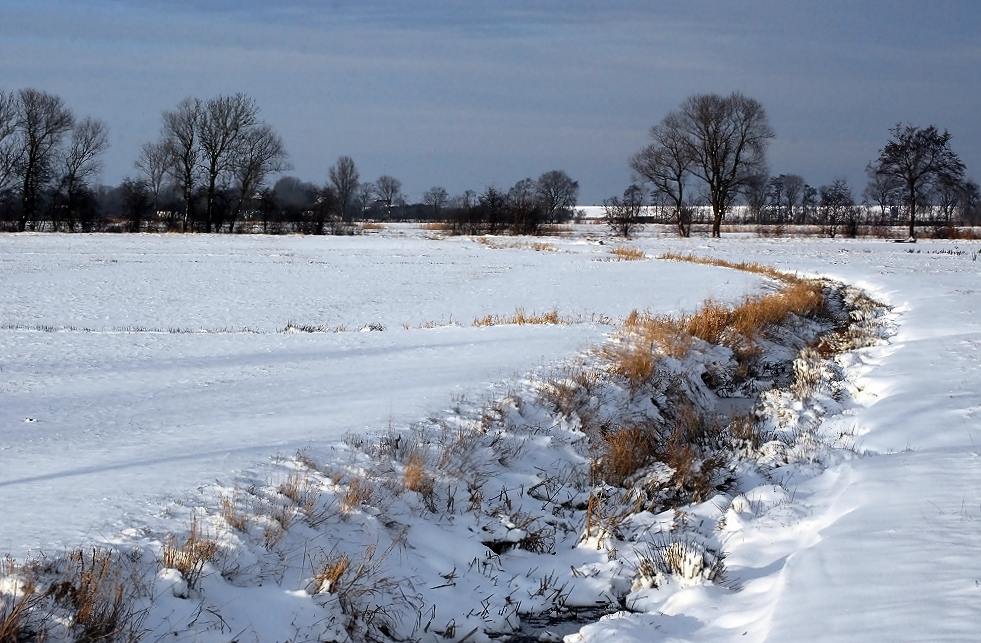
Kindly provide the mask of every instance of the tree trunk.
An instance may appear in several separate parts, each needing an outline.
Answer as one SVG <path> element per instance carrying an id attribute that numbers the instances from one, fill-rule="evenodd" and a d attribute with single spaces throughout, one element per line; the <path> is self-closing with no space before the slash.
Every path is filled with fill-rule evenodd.
<path id="1" fill-rule="evenodd" d="M 713 213 L 712 236 L 714 238 L 721 238 L 721 234 L 722 210 L 717 204 L 713 204 Z"/>
<path id="2" fill-rule="evenodd" d="M 909 239 L 915 239 L 915 213 L 916 201 L 915 192 L 911 190 L 910 194 L 909 205 L 910 210 L 909 229 Z"/>

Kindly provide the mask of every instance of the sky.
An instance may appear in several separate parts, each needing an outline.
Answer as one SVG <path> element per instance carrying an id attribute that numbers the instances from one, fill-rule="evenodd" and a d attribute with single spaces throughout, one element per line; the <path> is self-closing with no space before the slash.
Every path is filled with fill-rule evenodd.
<path id="1" fill-rule="evenodd" d="M 262 117 L 283 137 L 296 177 L 321 184 L 339 155 L 352 156 L 366 181 L 387 173 L 401 180 L 408 201 L 415 202 L 433 185 L 444 186 L 452 195 L 493 186 L 505 189 L 522 179 L 560 168 L 579 182 L 581 204 L 599 203 L 630 185 L 629 158 L 646 144 L 649 128 L 693 94 L 738 91 L 763 103 L 776 136 L 769 149 L 771 174 L 799 173 L 814 187 L 845 177 L 859 196 L 866 181 L 864 169 L 888 139 L 888 128 L 899 123 L 946 128 L 971 177 L 981 180 L 981 3 L 976 0 L 768 0 L 664 2 L 657 0 L 569 0 L 470 2 L 459 0 L 210 0 L 0 0 L 0 90 L 34 87 L 61 96 L 77 114 L 107 121 L 112 148 L 105 156 L 101 182 L 113 184 L 137 172 L 133 166 L 142 144 L 159 139 L 161 114 L 189 95 L 204 99 L 243 91 L 257 101 Z"/>

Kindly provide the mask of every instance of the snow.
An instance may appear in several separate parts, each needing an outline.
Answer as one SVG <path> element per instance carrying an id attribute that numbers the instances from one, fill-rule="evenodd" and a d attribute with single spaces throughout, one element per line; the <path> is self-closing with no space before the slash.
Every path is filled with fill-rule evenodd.
<path id="1" fill-rule="evenodd" d="M 635 307 L 664 312 L 692 310 L 707 297 L 732 301 L 770 286 L 765 279 L 726 269 L 656 260 L 612 262 L 606 245 L 581 235 L 548 240 L 557 251 L 537 251 L 505 238 L 496 249 L 465 239 L 429 239 L 407 228 L 353 238 L 7 235 L 0 239 L 0 549 L 17 555 L 98 540 L 159 544 L 161 528 L 177 531 L 187 509 L 245 482 L 282 474 L 293 452 L 305 448 L 365 467 L 343 439 L 347 434 L 372 435 L 521 387 L 525 377 L 603 340 L 612 329 L 598 319 L 622 317 Z M 729 584 L 672 581 L 662 587 L 621 587 L 617 578 L 636 554 L 625 542 L 616 560 L 586 543 L 542 557 L 519 549 L 488 558 L 480 539 L 508 543 L 527 534 L 506 515 L 495 526 L 466 513 L 428 522 L 401 496 L 386 511 L 412 528 L 405 549 L 395 553 L 436 615 L 426 636 L 448 635 L 449 615 L 458 615 L 450 640 L 462 639 L 478 621 L 464 619 L 499 582 L 521 592 L 526 609 L 561 587 L 570 565 L 578 570 L 567 591 L 567 605 L 588 605 L 603 596 L 625 595 L 630 609 L 564 634 L 566 641 L 762 641 L 977 640 L 981 614 L 981 331 L 978 244 L 959 242 L 895 244 L 880 240 L 762 239 L 732 235 L 721 240 L 645 237 L 628 243 L 654 257 L 666 251 L 763 264 L 855 285 L 890 306 L 882 343 L 840 356 L 845 395 L 817 397 L 811 407 L 786 409 L 802 417 L 819 409 L 820 432 L 839 448 L 822 448 L 741 490 L 686 509 L 687 521 L 720 524 L 715 537 L 725 550 Z M 321 617 L 322 601 L 299 585 L 310 573 L 292 568 L 280 582 L 256 585 L 232 573 L 206 574 L 190 602 L 171 570 L 160 571 L 151 621 L 163 633 L 167 622 L 187 640 L 218 640 L 247 626 L 256 641 L 344 634 L 337 621 Z M 558 427 L 515 456 L 529 473 L 572 459 L 573 428 Z M 470 326 L 476 316 L 512 313 L 518 306 L 528 312 L 555 309 L 580 321 L 562 326 Z M 338 542 L 311 541 L 324 549 L 378 540 L 385 527 L 358 513 L 338 523 Z M 282 333 L 288 323 L 328 328 L 383 324 L 385 332 Z M 239 567 L 264 554 L 239 535 Z M 482 621 L 519 621 L 502 601 Z M 503 412 L 532 425 L 537 410 L 510 408 Z M 648 514 L 635 520 L 651 529 L 676 519 Z M 187 629 L 195 610 L 214 629 Z M 201 597 L 221 608 L 220 617 L 198 608 Z"/>
<path id="2" fill-rule="evenodd" d="M 152 508 L 158 497 L 176 495 L 219 479 L 228 482 L 237 470 L 313 443 L 409 423 L 450 404 L 451 398 L 564 357 L 600 340 L 611 327 L 590 321 L 592 314 L 622 317 L 639 305 L 666 312 L 696 307 L 706 296 L 734 300 L 759 286 L 759 278 L 718 269 L 646 262 L 611 262 L 606 246 L 578 241 L 561 253 L 514 248 L 492 249 L 469 240 L 393 236 L 333 237 L 42 235 L 0 236 L 0 496 L 4 512 L 18 519 L 0 522 L 0 553 L 63 547 L 110 535 Z M 472 327 L 473 319 L 491 314 L 509 315 L 519 307 L 529 313 L 553 310 L 585 322 L 571 325 Z M 355 331 L 373 322 L 385 326 L 386 332 L 281 333 L 290 324 Z"/>

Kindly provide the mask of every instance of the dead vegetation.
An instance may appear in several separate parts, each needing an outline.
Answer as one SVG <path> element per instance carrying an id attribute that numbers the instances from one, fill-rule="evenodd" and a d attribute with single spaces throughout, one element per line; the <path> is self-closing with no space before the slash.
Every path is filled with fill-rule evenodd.
<path id="1" fill-rule="evenodd" d="M 646 254 L 641 249 L 621 246 L 612 248 L 610 252 L 614 256 L 616 261 L 629 261 L 642 260 L 646 258 Z"/>
<path id="2" fill-rule="evenodd" d="M 572 323 L 561 316 L 556 308 L 550 311 L 526 313 L 522 308 L 518 307 L 512 315 L 494 315 L 490 314 L 480 318 L 475 318 L 472 325 L 476 327 L 485 327 L 503 325 L 558 325 Z"/>
<path id="3" fill-rule="evenodd" d="M 133 561 L 109 548 L 73 549 L 63 557 L 52 561 L 32 557 L 19 566 L 9 557 L 0 564 L 0 643 L 23 643 L 29 641 L 44 641 L 49 638 L 70 640 L 79 643 L 134 643 L 144 635 L 141 626 L 147 610 L 137 606 L 137 600 L 144 591 Z"/>
<path id="4" fill-rule="evenodd" d="M 170 533 L 163 547 L 162 562 L 164 568 L 178 570 L 190 589 L 195 589 L 198 585 L 206 565 L 214 560 L 218 552 L 218 542 L 204 534 L 196 518 L 192 518 L 188 535 L 182 541 Z"/>

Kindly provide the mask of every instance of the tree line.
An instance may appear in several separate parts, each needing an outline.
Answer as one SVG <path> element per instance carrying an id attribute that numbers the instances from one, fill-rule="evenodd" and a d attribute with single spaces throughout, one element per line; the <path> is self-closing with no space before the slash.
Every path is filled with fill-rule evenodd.
<path id="1" fill-rule="evenodd" d="M 525 178 L 506 191 L 492 186 L 479 193 L 469 190 L 452 199 L 445 189 L 436 185 L 426 192 L 421 203 L 407 204 L 400 180 L 386 174 L 373 181 L 363 181 L 352 157 L 340 156 L 320 185 L 283 175 L 270 187 L 269 177 L 292 170 L 282 138 L 260 116 L 259 107 L 251 97 L 241 93 L 208 99 L 188 98 L 162 113 L 159 140 L 144 143 L 134 164 L 135 174 L 114 187 L 94 184 L 109 145 L 107 124 L 90 118 L 78 119 L 60 97 L 31 88 L 0 93 L 0 229 L 16 231 L 37 230 L 83 232 L 111 229 L 120 231 L 239 232 L 338 234 L 352 231 L 354 219 L 414 219 L 447 221 L 450 231 L 535 234 L 543 224 L 571 218 L 578 196 L 578 183 L 559 169 L 543 173 L 537 180 Z"/>
<path id="2" fill-rule="evenodd" d="M 689 236 L 694 219 L 707 209 L 711 212 L 711 236 L 720 236 L 721 223 L 738 202 L 744 205 L 742 221 L 764 225 L 817 224 L 832 237 L 841 231 L 855 236 L 860 224 L 892 224 L 903 213 L 911 240 L 915 238 L 917 219 L 941 229 L 958 223 L 974 225 L 981 221 L 981 197 L 977 183 L 964 177 L 965 165 L 950 147 L 951 134 L 932 125 L 924 128 L 899 124 L 889 130 L 890 138 L 866 169 L 869 181 L 862 194 L 864 208 L 859 207 L 846 179 L 835 179 L 832 184 L 814 188 L 797 174 L 769 175 L 766 154 L 768 143 L 775 136 L 761 103 L 736 92 L 726 96 L 714 94 L 694 94 L 650 129 L 650 143 L 628 161 L 636 181 L 622 195 L 603 201 L 607 222 L 617 233 L 628 236 L 653 210 L 676 227 L 680 236 Z"/>
<path id="3" fill-rule="evenodd" d="M 387 174 L 364 182 L 351 156 L 340 156 L 319 185 L 285 175 L 269 186 L 269 178 L 291 170 L 283 140 L 261 117 L 257 102 L 243 93 L 206 99 L 188 98 L 162 113 L 159 139 L 144 144 L 133 166 L 137 173 L 113 187 L 94 184 L 109 144 L 107 124 L 91 117 L 78 118 L 60 97 L 32 88 L 0 93 L 0 230 L 92 231 L 96 230 L 340 234 L 352 231 L 355 219 L 443 221 L 450 232 L 537 234 L 544 224 L 564 221 L 574 216 L 580 186 L 563 171 L 555 170 L 521 180 L 507 190 L 492 186 L 451 197 L 440 185 L 426 191 L 420 203 L 407 204 L 400 180 Z M 902 214 L 914 238 L 918 221 L 932 225 L 977 224 L 981 218 L 981 198 L 977 183 L 964 178 L 965 166 L 950 147 L 951 135 L 932 126 L 895 125 L 879 154 L 866 168 L 868 179 L 860 207 L 845 179 L 814 188 L 797 174 L 769 175 L 767 147 L 775 135 L 761 102 L 736 92 L 729 95 L 695 94 L 650 129 L 650 142 L 628 160 L 635 181 L 620 195 L 603 201 L 607 221 L 618 234 L 628 235 L 644 221 L 670 222 L 683 237 L 691 234 L 692 225 L 707 216 L 713 236 L 720 236 L 722 220 L 734 220 L 735 205 L 742 205 L 740 220 L 765 225 L 820 225 L 828 234 L 855 233 L 859 224 L 895 223 Z"/>

